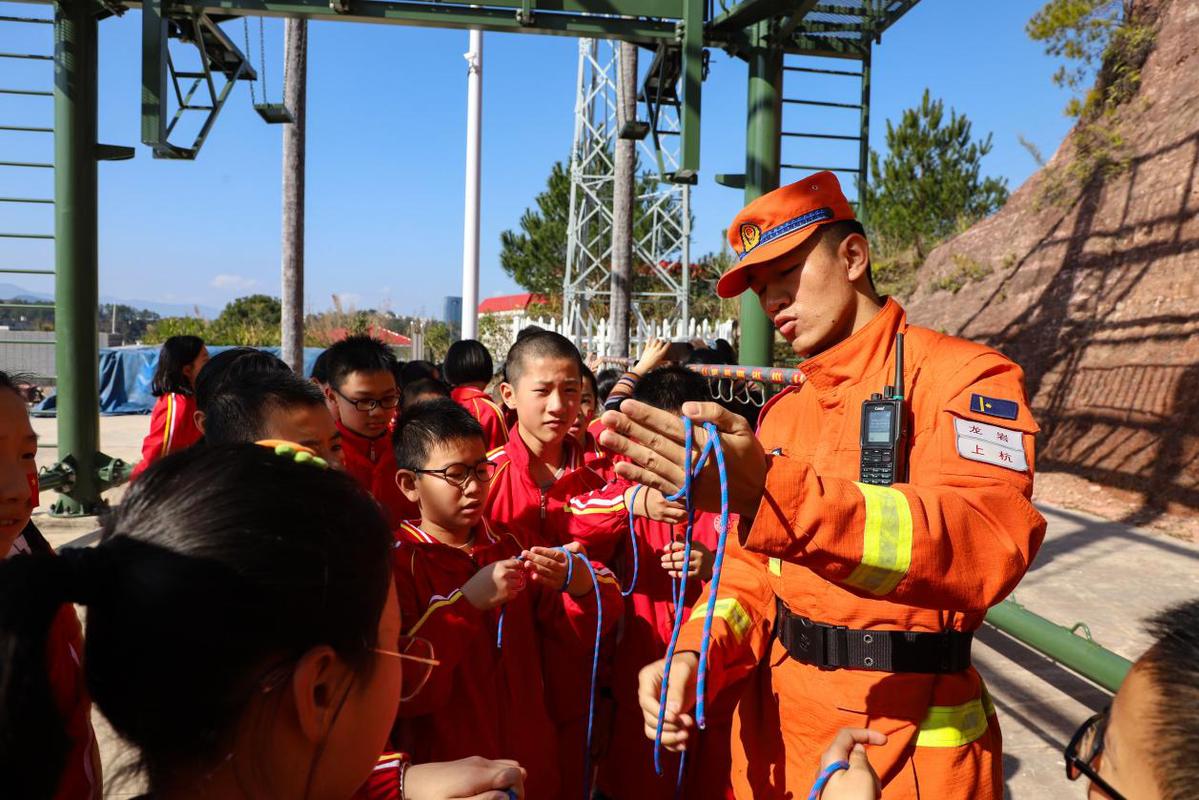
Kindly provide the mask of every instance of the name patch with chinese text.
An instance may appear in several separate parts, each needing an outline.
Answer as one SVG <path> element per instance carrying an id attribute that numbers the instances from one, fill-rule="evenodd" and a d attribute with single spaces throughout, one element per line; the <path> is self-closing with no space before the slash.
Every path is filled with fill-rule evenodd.
<path id="1" fill-rule="evenodd" d="M 954 425 L 957 436 L 956 443 L 958 453 L 964 458 L 1003 467 L 1017 471 L 1027 471 L 1028 467 L 1021 432 L 985 423 L 954 417 Z"/>

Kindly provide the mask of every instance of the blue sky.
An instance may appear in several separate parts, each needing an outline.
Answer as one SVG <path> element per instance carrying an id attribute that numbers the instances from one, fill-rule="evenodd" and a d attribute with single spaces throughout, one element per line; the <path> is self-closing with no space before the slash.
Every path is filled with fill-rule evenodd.
<path id="1" fill-rule="evenodd" d="M 310 25 L 306 302 L 312 310 L 325 309 L 336 292 L 355 305 L 440 316 L 444 295 L 460 293 L 467 32 L 327 22 Z M 155 161 L 139 142 L 139 13 L 101 23 L 100 139 L 107 143 L 138 145 L 134 161 L 100 164 L 101 293 L 124 298 L 220 307 L 235 296 L 260 291 L 277 294 L 279 259 L 280 127 L 263 124 L 251 109 L 248 86 L 238 86 L 196 162 Z M 883 146 L 885 121 L 918 102 L 925 87 L 972 120 L 977 134 L 994 133 L 994 149 L 984 168 L 1019 187 L 1036 166 L 1017 138 L 1021 134 L 1050 156 L 1070 127 L 1062 111 L 1067 98 L 1049 79 L 1057 65 L 1026 37 L 1022 26 L 1044 0 L 924 0 L 885 36 L 875 52 L 871 140 L 876 149 Z M 512 227 L 543 186 L 552 161 L 567 157 L 571 141 L 578 42 L 568 38 L 488 33 L 485 38 L 481 297 L 518 290 L 498 266 L 499 232 Z M 716 50 L 705 85 L 701 177 L 693 193 L 695 256 L 719 247 L 721 231 L 741 206 L 741 193 L 714 184 L 716 172 L 743 172 L 746 67 Z M 823 111 L 801 119 L 793 106 L 783 120 L 786 130 L 857 132 L 852 112 Z M 5 98 L 0 108 L 6 123 L 51 125 L 50 100 Z M 48 137 L 0 132 L 0 152 L 47 161 L 52 151 Z M 43 194 L 52 188 L 50 175 L 2 169 L 0 194 Z M 0 65 L 4 86 L 49 85 L 49 66 L 8 61 Z M 51 251 L 43 244 L 6 241 L 0 262 L 13 266 L 48 265 Z M 0 229 L 50 230 L 49 209 L 21 209 L 0 207 Z M 269 92 L 279 96 L 282 41 L 281 22 L 266 22 Z M 47 30 L 0 34 L 0 50 L 50 48 Z M 791 140 L 784 142 L 785 163 L 850 159 Z M 836 98 L 834 82 L 798 86 L 790 72 L 785 97 Z M 37 291 L 49 290 L 49 283 L 21 275 L 15 282 Z M 237 43 L 243 40 L 241 23 L 226 23 Z M 253 23 L 252 59 L 257 60 L 257 22 Z M 30 7 L 0 2 L 0 7 L 27 11 Z M 802 175 L 784 172 L 784 182 Z"/>

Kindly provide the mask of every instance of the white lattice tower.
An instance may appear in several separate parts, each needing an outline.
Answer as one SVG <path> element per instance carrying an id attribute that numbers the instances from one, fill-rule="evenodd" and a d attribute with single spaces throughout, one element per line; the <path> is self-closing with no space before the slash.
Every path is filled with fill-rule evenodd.
<path id="1" fill-rule="evenodd" d="M 600 320 L 606 319 L 610 282 L 614 145 L 618 134 L 616 80 L 619 67 L 619 42 L 609 40 L 580 39 L 574 135 L 570 167 L 571 192 L 563 299 L 563 330 L 585 350 L 596 350 L 593 342 Z M 654 322 L 686 320 L 689 315 L 688 303 L 690 251 L 690 187 L 658 182 L 649 193 L 638 196 L 638 207 L 651 218 L 648 225 L 633 223 L 644 232 L 634 239 L 634 268 L 638 273 L 639 288 L 631 297 L 633 339 Z M 677 170 L 679 121 L 675 108 L 663 107 L 658 117 L 666 171 Z M 643 171 L 658 163 L 649 137 L 640 144 L 640 167 Z M 650 281 L 642 273 L 648 265 Z"/>

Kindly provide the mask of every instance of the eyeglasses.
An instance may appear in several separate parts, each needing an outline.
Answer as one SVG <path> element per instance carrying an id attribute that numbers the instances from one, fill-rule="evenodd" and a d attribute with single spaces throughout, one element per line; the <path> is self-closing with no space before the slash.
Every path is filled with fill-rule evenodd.
<path id="1" fill-rule="evenodd" d="M 458 488 L 464 488 L 471 477 L 483 484 L 490 483 L 497 470 L 497 464 L 488 460 L 483 460 L 472 466 L 461 463 L 454 463 L 440 469 L 411 469 L 414 473 L 435 475 Z"/>
<path id="2" fill-rule="evenodd" d="M 1101 756 L 1110 715 L 1110 706 L 1083 723 L 1075 733 L 1064 751 L 1067 778 L 1073 781 L 1084 775 L 1098 788 L 1102 790 L 1111 800 L 1125 800 L 1124 796 L 1109 785 L 1099 774 L 1095 765 Z"/>
<path id="3" fill-rule="evenodd" d="M 400 398 L 398 395 L 394 396 L 389 396 L 382 399 L 371 399 L 373 398 L 355 400 L 347 397 L 339 391 L 335 389 L 333 391 L 340 397 L 347 402 L 351 404 L 358 410 L 364 412 L 369 412 L 379 407 L 389 410 L 394 409 L 400 404 Z"/>
<path id="4" fill-rule="evenodd" d="M 397 643 L 397 650 L 393 651 L 380 648 L 373 648 L 376 653 L 395 657 L 410 663 L 404 669 L 402 683 L 401 702 L 409 701 L 417 695 L 427 682 L 433 668 L 441 664 L 434 656 L 433 644 L 425 638 L 411 636 L 400 636 Z"/>

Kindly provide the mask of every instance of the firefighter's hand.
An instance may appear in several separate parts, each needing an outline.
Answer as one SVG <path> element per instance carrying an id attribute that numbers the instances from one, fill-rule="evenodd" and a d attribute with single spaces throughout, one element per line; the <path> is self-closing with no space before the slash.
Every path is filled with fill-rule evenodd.
<path id="1" fill-rule="evenodd" d="M 676 752 L 686 750 L 695 726 L 694 719 L 690 713 L 695 701 L 696 672 L 698 664 L 698 653 L 688 651 L 675 654 L 672 662 L 663 728 L 662 743 L 667 749 Z M 646 735 L 651 741 L 655 739 L 665 659 L 651 663 L 642 669 L 639 675 L 638 699 L 643 713 Z"/>
<path id="2" fill-rule="evenodd" d="M 886 743 L 887 736 L 877 731 L 860 728 L 843 728 L 823 755 L 821 761 L 821 770 L 838 761 L 847 760 L 850 765 L 848 769 L 837 772 L 830 779 L 818 800 L 876 800 L 882 796 L 879 778 L 872 768 L 866 755 L 865 745 L 881 745 Z"/>
<path id="3" fill-rule="evenodd" d="M 490 760 L 475 755 L 458 761 L 419 764 L 410 766 L 404 777 L 404 800 L 506 800 L 510 797 L 509 790 L 519 798 L 525 798 L 524 783 L 527 773 L 515 760 Z"/>
<path id="4" fill-rule="evenodd" d="M 483 611 L 495 608 L 508 602 L 525 588 L 525 574 L 518 559 L 512 558 L 493 563 L 479 570 L 462 588 L 462 595 L 476 608 Z"/>
<path id="5" fill-rule="evenodd" d="M 680 524 L 686 521 L 686 509 L 682 503 L 667 501 L 661 491 L 648 487 L 631 487 L 624 492 L 626 507 L 632 507 L 635 515 L 656 521 L 672 524 Z"/>
<path id="6" fill-rule="evenodd" d="M 684 442 L 683 423 L 679 417 L 635 400 L 625 400 L 620 411 L 606 411 L 601 418 L 607 429 L 600 434 L 600 442 L 603 447 L 628 457 L 631 461 L 617 463 L 614 470 L 622 477 L 655 488 L 667 495 L 677 492 L 683 486 Z M 694 422 L 695 458 L 708 439 L 702 424 L 711 420 L 720 432 L 729 481 L 730 510 L 748 520 L 756 514 L 764 490 L 767 467 L 766 453 L 746 420 L 714 403 L 687 402 L 681 410 Z M 713 512 L 720 511 L 721 494 L 715 458 L 710 456 L 701 474 L 692 484 L 692 497 L 696 509 Z"/>
<path id="7" fill-rule="evenodd" d="M 691 548 L 689 566 L 687 573 L 688 578 L 696 577 L 705 582 L 711 579 L 714 560 L 714 552 L 701 543 L 693 540 Z M 661 552 L 661 566 L 673 579 L 679 579 L 682 575 L 684 560 L 685 544 L 681 542 L 671 542 Z"/>

